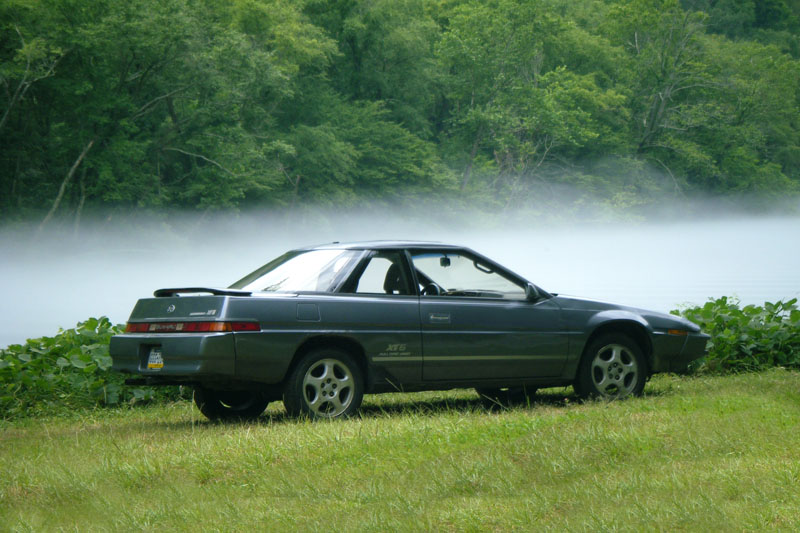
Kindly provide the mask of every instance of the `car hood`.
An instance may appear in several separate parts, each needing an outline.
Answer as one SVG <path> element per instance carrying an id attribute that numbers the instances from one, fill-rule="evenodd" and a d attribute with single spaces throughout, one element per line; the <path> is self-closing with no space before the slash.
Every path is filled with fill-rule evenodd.
<path id="1" fill-rule="evenodd" d="M 619 311 L 640 317 L 650 324 L 654 329 L 663 329 L 678 328 L 687 330 L 693 332 L 700 332 L 700 327 L 687 319 L 675 315 L 644 309 L 616 304 L 578 297 L 563 295 L 553 297 L 553 301 L 558 304 L 561 309 L 566 311 L 571 310 L 603 312 L 606 311 Z"/>

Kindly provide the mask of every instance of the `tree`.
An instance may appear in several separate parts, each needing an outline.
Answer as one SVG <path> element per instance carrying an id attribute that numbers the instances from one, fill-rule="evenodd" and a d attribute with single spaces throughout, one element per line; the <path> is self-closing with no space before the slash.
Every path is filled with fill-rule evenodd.
<path id="1" fill-rule="evenodd" d="M 339 44 L 339 54 L 335 57 L 330 70 L 334 86 L 346 99 L 378 101 L 388 113 L 388 118 L 402 125 L 410 131 L 423 137 L 432 135 L 430 120 L 434 107 L 438 81 L 433 50 L 439 35 L 438 27 L 425 8 L 426 2 L 422 0 L 340 0 L 332 2 L 318 0 L 308 3 L 306 10 L 314 21 L 326 30 Z"/>
<path id="2" fill-rule="evenodd" d="M 490 182 L 493 190 L 510 198 L 518 195 L 524 183 L 536 180 L 539 169 L 548 161 L 580 153 L 584 146 L 602 137 L 601 143 L 609 142 L 607 123 L 616 121 L 612 115 L 625 116 L 624 98 L 607 79 L 598 80 L 597 73 L 588 68 L 583 53 L 586 49 L 565 47 L 564 43 L 578 44 L 585 36 L 601 62 L 617 53 L 607 43 L 590 36 L 549 9 L 545 3 L 501 1 L 496 3 L 466 3 L 455 8 L 448 18 L 448 25 L 438 49 L 439 58 L 448 73 L 445 98 L 451 112 L 448 144 L 451 151 L 462 148 L 466 156 L 461 183 L 461 190 L 469 189 L 475 161 L 488 162 L 492 167 Z"/>

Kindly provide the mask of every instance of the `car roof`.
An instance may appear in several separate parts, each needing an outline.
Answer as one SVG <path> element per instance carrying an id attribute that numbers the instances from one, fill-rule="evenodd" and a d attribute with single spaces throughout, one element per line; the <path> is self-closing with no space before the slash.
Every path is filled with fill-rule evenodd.
<path id="1" fill-rule="evenodd" d="M 329 243 L 299 248 L 298 251 L 304 251 L 322 249 L 354 249 L 356 250 L 367 249 L 454 249 L 463 250 L 467 248 L 460 246 L 452 245 L 431 241 L 393 240 L 375 240 L 371 241 L 345 242 L 336 241 Z"/>
<path id="2" fill-rule="evenodd" d="M 374 240 L 372 241 L 344 242 L 336 241 L 329 243 L 298 248 L 293 251 L 301 252 L 327 249 L 340 250 L 344 249 L 361 250 L 378 250 L 382 249 L 395 250 L 402 249 L 423 250 L 427 249 L 434 250 L 454 250 L 465 251 L 473 254 L 486 260 L 490 263 L 495 265 L 515 278 L 527 282 L 525 278 L 498 264 L 468 247 L 441 243 L 442 242 L 428 241 L 400 240 Z"/>

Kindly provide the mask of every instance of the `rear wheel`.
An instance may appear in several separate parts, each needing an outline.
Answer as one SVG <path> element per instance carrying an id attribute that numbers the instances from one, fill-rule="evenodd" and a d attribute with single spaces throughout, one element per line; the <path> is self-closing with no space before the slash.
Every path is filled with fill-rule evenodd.
<path id="1" fill-rule="evenodd" d="M 341 418 L 351 416 L 360 406 L 363 396 L 363 379 L 361 369 L 349 354 L 335 349 L 322 349 L 311 352 L 302 358 L 288 378 L 284 392 L 284 404 L 288 413 L 292 416 L 306 415 L 312 418 Z"/>
<path id="2" fill-rule="evenodd" d="M 647 363 L 639 346 L 625 334 L 615 334 L 602 335 L 592 342 L 588 347 L 580 364 L 575 383 L 575 389 L 578 395 L 584 398 L 593 397 L 608 399 L 619 399 L 631 396 L 638 396 L 642 394 L 647 378 Z"/>
<path id="3" fill-rule="evenodd" d="M 516 406 L 528 406 L 532 401 L 537 391 L 536 387 L 524 386 L 518 387 L 496 388 L 476 388 L 475 390 L 479 395 L 484 406 L 488 409 L 494 409 L 511 407 Z"/>
<path id="4" fill-rule="evenodd" d="M 212 420 L 234 420 L 239 419 L 243 420 L 257 418 L 266 408 L 270 401 L 262 392 L 241 390 L 227 391 L 210 389 L 202 386 L 197 386 L 194 390 L 194 401 L 200 411 L 208 418 Z"/>

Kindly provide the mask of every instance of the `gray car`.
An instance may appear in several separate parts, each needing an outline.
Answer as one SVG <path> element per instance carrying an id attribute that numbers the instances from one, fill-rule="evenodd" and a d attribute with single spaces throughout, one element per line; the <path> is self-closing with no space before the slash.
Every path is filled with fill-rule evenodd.
<path id="1" fill-rule="evenodd" d="M 139 375 L 128 382 L 152 385 L 183 384 L 193 386 L 196 405 L 210 419 L 258 417 L 270 402 L 282 400 L 289 415 L 332 418 L 352 415 L 359 407 L 364 393 L 476 388 L 485 400 L 497 403 L 534 394 L 537 388 L 572 385 L 580 397 L 620 398 L 641 394 L 650 374 L 681 370 L 704 353 L 707 338 L 697 325 L 682 318 L 666 314 L 550 293 L 469 248 L 426 242 L 380 241 L 316 246 L 290 251 L 226 288 L 195 287 L 156 290 L 153 298 L 138 300 L 123 334 L 112 337 L 110 351 L 116 371 Z"/>

